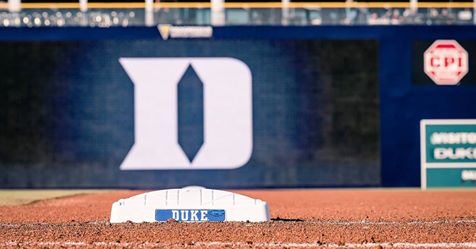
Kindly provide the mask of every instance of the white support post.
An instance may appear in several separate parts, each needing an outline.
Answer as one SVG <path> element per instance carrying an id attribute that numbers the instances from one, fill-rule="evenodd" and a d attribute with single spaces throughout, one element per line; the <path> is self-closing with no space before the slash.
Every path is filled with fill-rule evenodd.
<path id="1" fill-rule="evenodd" d="M 8 8 L 9 12 L 17 12 L 21 11 L 21 0 L 8 0 Z"/>
<path id="2" fill-rule="evenodd" d="M 412 13 L 417 13 L 418 9 L 418 0 L 410 0 L 410 8 Z"/>
<path id="3" fill-rule="evenodd" d="M 225 19 L 224 4 L 224 0 L 211 0 L 211 24 L 214 26 L 221 26 L 225 24 Z"/>
<path id="4" fill-rule="evenodd" d="M 351 24 L 353 20 L 351 20 L 351 15 L 352 10 L 351 5 L 353 2 L 353 0 L 347 0 L 345 1 L 346 5 L 345 12 L 346 17 L 345 20 L 345 24 L 349 25 L 350 24 Z"/>
<path id="5" fill-rule="evenodd" d="M 79 0 L 80 10 L 82 12 L 86 12 L 88 9 L 88 0 Z"/>
<path id="6" fill-rule="evenodd" d="M 154 3 L 154 1 L 152 0 L 145 0 L 145 10 L 151 12 L 149 11 L 153 11 Z"/>
<path id="7" fill-rule="evenodd" d="M 290 0 L 282 0 L 282 19 L 281 21 L 282 25 L 288 25 L 289 23 L 290 16 L 289 7 Z"/>
<path id="8" fill-rule="evenodd" d="M 145 25 L 148 26 L 153 26 L 154 24 L 154 0 L 145 0 Z"/>
<path id="9" fill-rule="evenodd" d="M 473 21 L 475 25 L 476 23 L 476 0 L 474 0 L 473 5 Z"/>

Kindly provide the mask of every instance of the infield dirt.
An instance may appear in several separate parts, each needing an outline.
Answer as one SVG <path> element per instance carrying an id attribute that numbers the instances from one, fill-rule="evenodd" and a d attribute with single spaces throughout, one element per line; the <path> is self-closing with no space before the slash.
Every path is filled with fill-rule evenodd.
<path id="1" fill-rule="evenodd" d="M 106 193 L 96 193 L 41 201 L 25 205 L 7 206 L 0 206 L 0 248 L 10 247 L 31 248 L 123 248 L 216 247 L 246 247 L 275 248 L 286 247 L 307 248 L 318 247 L 351 248 L 393 247 L 400 248 L 476 248 L 476 191 L 454 191 L 444 190 L 423 192 L 415 189 L 316 190 L 306 189 L 304 190 L 249 190 L 236 192 L 267 201 L 269 205 L 272 221 L 263 223 L 179 223 L 175 222 L 140 224 L 108 224 L 112 201 L 144 192 L 145 191 L 114 191 Z"/>

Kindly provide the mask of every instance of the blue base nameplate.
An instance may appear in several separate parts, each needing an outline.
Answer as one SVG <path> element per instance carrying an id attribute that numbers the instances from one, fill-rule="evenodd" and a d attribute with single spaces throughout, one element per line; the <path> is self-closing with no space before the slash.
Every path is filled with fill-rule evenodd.
<path id="1" fill-rule="evenodd" d="M 225 210 L 221 209 L 157 209 L 155 212 L 155 221 L 166 221 L 172 219 L 179 221 L 199 221 L 197 222 L 206 221 L 225 221 Z"/>

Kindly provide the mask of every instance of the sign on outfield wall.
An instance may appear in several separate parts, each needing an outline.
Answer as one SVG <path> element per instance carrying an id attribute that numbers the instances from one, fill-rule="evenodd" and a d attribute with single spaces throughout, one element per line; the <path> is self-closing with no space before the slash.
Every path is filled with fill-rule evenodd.
<path id="1" fill-rule="evenodd" d="M 468 72 L 468 53 L 456 40 L 437 40 L 424 52 L 424 72 L 438 85 L 457 85 L 460 81 Z"/>
<path id="2" fill-rule="evenodd" d="M 339 186 L 381 186 L 379 136 L 378 42 L 374 40 L 321 40 L 250 38 L 209 40 L 177 39 L 171 35 L 164 43 L 153 28 L 151 38 L 117 39 L 113 36 L 95 40 L 37 41 L 13 42 L 0 40 L 0 53 L 4 59 L 0 61 L 0 187 L 23 188 L 59 188 L 72 187 L 109 188 L 113 187 L 158 189 L 197 185 L 213 188 L 237 188 Z M 54 66 L 43 64 L 33 68 L 21 61 L 55 61 Z M 351 84 L 361 79 L 366 84 Z M 19 60 L 18 53 L 26 55 Z M 351 63 L 353 68 L 344 68 Z"/>
<path id="3" fill-rule="evenodd" d="M 120 62 L 133 82 L 135 89 L 134 95 L 135 111 L 135 143 L 121 165 L 121 170 L 142 170 L 175 169 L 189 170 L 198 169 L 232 169 L 241 167 L 249 161 L 252 153 L 252 78 L 250 68 L 239 59 L 214 57 L 210 58 L 157 58 L 149 57 L 147 58 L 121 58 Z M 193 103 L 193 95 L 188 97 L 186 106 L 178 106 L 179 93 L 183 95 L 188 94 L 200 95 L 199 100 Z M 188 74 L 195 74 L 195 81 L 185 76 Z M 202 133 L 198 139 L 189 138 L 198 134 Z M 189 129 L 179 129 L 188 125 Z"/>
<path id="4" fill-rule="evenodd" d="M 421 155 L 421 189 L 432 188 L 457 187 L 476 187 L 476 120 L 460 120 L 450 119 L 444 120 L 420 120 L 420 127 Z"/>

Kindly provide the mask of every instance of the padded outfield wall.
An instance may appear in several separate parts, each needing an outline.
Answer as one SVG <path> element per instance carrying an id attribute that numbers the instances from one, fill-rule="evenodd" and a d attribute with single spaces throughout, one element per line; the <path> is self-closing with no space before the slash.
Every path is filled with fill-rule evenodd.
<path id="1" fill-rule="evenodd" d="M 424 119 L 456 119 L 475 118 L 476 77 L 473 68 L 476 52 L 476 26 L 398 26 L 376 27 L 363 26 L 271 27 L 215 27 L 211 39 L 162 39 L 157 28 L 4 28 L 0 30 L 0 110 L 0 187 L 23 188 L 117 187 L 138 188 L 161 188 L 194 185 L 219 188 L 377 186 L 420 186 L 419 120 Z M 435 39 L 456 39 L 469 52 L 470 70 L 459 86 L 438 87 L 422 72 L 423 52 Z"/>

